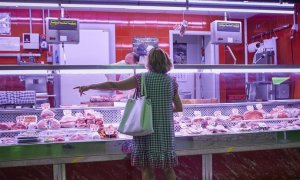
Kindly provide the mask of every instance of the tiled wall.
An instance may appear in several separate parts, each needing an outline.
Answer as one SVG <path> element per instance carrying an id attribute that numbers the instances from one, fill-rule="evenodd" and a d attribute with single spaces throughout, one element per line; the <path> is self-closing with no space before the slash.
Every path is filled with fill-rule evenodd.
<path id="1" fill-rule="evenodd" d="M 132 41 L 134 37 L 157 37 L 159 40 L 159 47 L 163 48 L 165 51 L 169 52 L 169 30 L 172 30 L 174 26 L 183 20 L 183 15 L 181 14 L 172 14 L 150 13 L 124 13 L 126 12 L 119 13 L 115 12 L 77 11 L 65 11 L 65 17 L 78 18 L 87 23 L 93 23 L 116 24 L 116 61 L 122 60 L 128 52 L 132 51 Z M 29 32 L 29 10 L 5 10 L 1 9 L 0 12 L 10 12 L 12 19 L 12 31 L 11 36 L 21 36 L 23 32 Z M 185 15 L 184 19 L 189 22 L 188 30 L 193 31 L 210 31 L 210 22 L 216 19 L 222 19 L 222 17 L 214 16 L 192 15 Z M 32 10 L 33 23 L 33 27 L 32 29 L 34 33 L 42 33 L 42 10 Z M 0 63 L 3 64 L 13 64 L 16 62 L 12 59 L 2 59 Z M 52 17 L 60 17 L 60 12 L 52 10 L 49 14 Z M 46 58 L 46 52 L 42 51 L 43 56 L 38 60 L 40 61 Z M 44 13 L 46 17 L 49 12 L 45 11 Z M 39 51 L 35 51 L 36 54 Z"/>

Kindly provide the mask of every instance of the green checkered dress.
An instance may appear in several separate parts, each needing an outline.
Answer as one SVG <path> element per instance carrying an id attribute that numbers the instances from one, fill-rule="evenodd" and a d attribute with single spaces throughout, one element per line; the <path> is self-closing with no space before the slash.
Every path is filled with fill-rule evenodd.
<path id="1" fill-rule="evenodd" d="M 138 136 L 133 138 L 133 149 L 131 161 L 133 166 L 141 167 L 164 168 L 173 167 L 177 165 L 178 161 L 175 153 L 174 134 L 173 111 L 173 107 L 172 102 L 176 92 L 178 90 L 178 86 L 176 82 L 173 78 L 166 74 L 155 73 L 153 72 L 149 72 L 144 74 L 146 78 L 145 79 L 147 91 L 147 95 L 151 98 L 153 113 L 153 121 L 154 133 L 150 135 L 142 136 Z M 135 77 L 140 87 L 141 87 L 141 74 L 137 74 Z M 137 90 L 140 91 L 140 88 Z"/>

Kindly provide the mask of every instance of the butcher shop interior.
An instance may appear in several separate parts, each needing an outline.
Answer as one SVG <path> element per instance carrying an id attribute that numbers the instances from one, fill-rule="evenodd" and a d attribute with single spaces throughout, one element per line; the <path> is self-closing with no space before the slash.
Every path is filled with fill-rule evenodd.
<path id="1" fill-rule="evenodd" d="M 181 180 L 216 180 L 259 179 L 289 180 L 300 179 L 300 34 L 299 30 L 300 16 L 300 2 L 288 0 L 249 1 L 237 0 L 132 0 L 128 1 L 116 0 L 16 0 L 10 1 L 2 0 L 0 7 L 0 180 L 7 180 L 139 180 L 142 176 L 140 169 L 131 165 L 132 136 L 120 133 L 118 129 L 124 113 L 126 104 L 134 91 L 104 90 L 93 90 L 85 92 L 82 97 L 75 87 L 109 81 L 121 81 L 131 76 L 147 72 L 148 56 L 152 49 L 159 48 L 166 52 L 174 67 L 167 73 L 178 83 L 178 92 L 183 108 L 183 112 L 173 112 L 175 143 L 175 151 L 178 157 L 178 166 L 174 167 L 177 178 Z M 156 168 L 156 179 L 164 180 L 163 172 Z M 134 59 L 134 63 L 127 63 L 129 54 Z"/>

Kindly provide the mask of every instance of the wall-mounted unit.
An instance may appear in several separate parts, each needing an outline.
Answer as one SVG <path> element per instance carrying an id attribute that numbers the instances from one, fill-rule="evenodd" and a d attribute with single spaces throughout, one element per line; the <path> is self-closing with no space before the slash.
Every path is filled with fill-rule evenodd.
<path id="1" fill-rule="evenodd" d="M 39 49 L 39 34 L 37 33 L 23 33 L 23 37 L 22 35 L 23 41 L 23 49 Z"/>
<path id="2" fill-rule="evenodd" d="M 46 39 L 48 43 L 57 44 L 63 43 L 68 44 L 78 44 L 79 42 L 79 21 L 78 19 L 60 18 L 47 18 L 46 21 Z"/>
<path id="3" fill-rule="evenodd" d="M 228 21 L 216 20 L 211 23 L 211 43 L 214 44 L 235 44 L 242 43 L 242 33 L 241 22 L 235 21 Z"/>

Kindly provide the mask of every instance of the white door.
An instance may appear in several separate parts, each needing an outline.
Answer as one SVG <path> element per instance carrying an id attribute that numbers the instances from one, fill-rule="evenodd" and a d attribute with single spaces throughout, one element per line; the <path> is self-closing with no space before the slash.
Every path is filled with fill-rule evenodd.
<path id="1" fill-rule="evenodd" d="M 104 30 L 98 29 L 80 29 L 80 44 L 64 44 L 64 50 L 60 44 L 60 64 L 73 65 L 105 65 L 109 64 L 110 59 L 109 46 L 109 32 Z M 81 70 L 76 74 L 62 74 L 60 77 L 60 105 L 74 105 L 89 101 L 91 95 L 97 95 L 101 92 L 97 91 L 90 91 L 84 96 L 80 97 L 78 91 L 79 90 L 73 90 L 73 87 L 84 85 L 92 84 L 101 82 L 106 81 L 104 74 L 90 74 L 84 73 L 89 70 Z"/>

